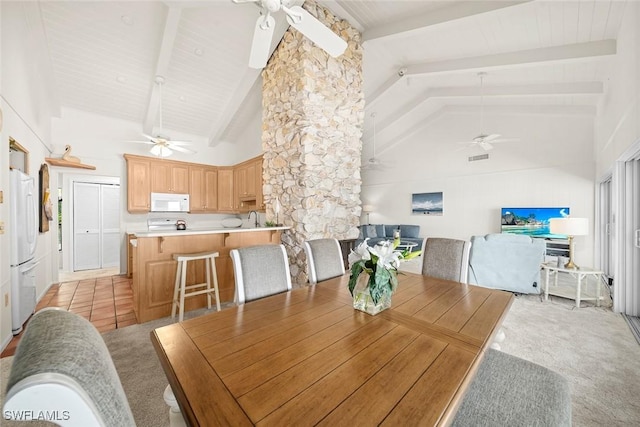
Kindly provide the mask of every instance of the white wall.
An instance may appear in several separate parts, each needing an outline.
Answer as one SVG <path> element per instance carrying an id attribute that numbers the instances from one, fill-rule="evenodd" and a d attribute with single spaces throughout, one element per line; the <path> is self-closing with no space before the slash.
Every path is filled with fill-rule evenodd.
<path id="1" fill-rule="evenodd" d="M 32 2 L 1 2 L 0 7 L 1 11 L 0 22 L 2 62 L 0 88 L 4 121 L 1 142 L 5 154 L 8 149 L 9 137 L 12 137 L 29 151 L 29 175 L 37 179 L 40 166 L 49 155 L 49 144 L 51 140 L 50 125 L 50 117 L 58 112 L 55 107 L 55 94 L 51 92 L 46 75 L 49 68 L 43 42 L 42 26 L 32 24 L 39 19 L 37 4 Z M 55 254 L 51 253 L 55 240 L 55 232 L 50 231 L 38 235 L 36 259 L 39 263 L 36 268 L 37 288 L 39 298 L 52 283 L 52 274 L 57 267 L 53 261 Z M 1 256 L 0 281 L 2 298 L 0 300 L 0 343 L 3 349 L 11 338 L 10 304 L 5 305 L 5 296 L 10 295 L 9 270 L 9 256 Z M 0 187 L 4 192 L 5 201 L 0 207 L 0 220 L 9 226 L 9 214 L 7 205 L 9 197 L 8 186 L 8 155 L 2 154 L 0 168 Z M 10 232 L 0 236 L 2 254 L 7 254 Z M 57 184 L 55 176 L 51 176 L 50 184 L 53 189 Z"/>
<path id="2" fill-rule="evenodd" d="M 617 38 L 617 53 L 612 62 L 607 64 L 608 74 L 606 89 L 607 93 L 599 107 L 599 113 L 595 123 L 596 134 L 595 143 L 595 149 L 597 160 L 597 177 L 600 178 L 611 173 L 614 163 L 627 148 L 640 139 L 640 2 L 626 2 L 625 11 L 620 31 Z"/>
<path id="3" fill-rule="evenodd" d="M 470 139 L 477 134 L 476 117 L 465 114 L 445 114 L 424 132 L 398 144 L 389 150 L 382 149 L 379 156 L 383 170 L 364 172 L 362 202 L 376 207 L 370 218 L 370 223 L 405 223 L 421 225 L 421 236 L 448 237 L 468 240 L 471 236 L 500 232 L 500 207 L 570 206 L 572 216 L 589 217 L 593 225 L 594 199 L 593 118 L 588 116 L 512 115 L 485 115 L 486 128 L 506 136 L 520 138 L 519 142 L 495 144 L 488 160 L 469 162 L 467 156 L 485 153 L 480 148 L 470 148 L 457 142 Z M 443 192 L 444 216 L 411 215 L 411 197 L 413 193 Z M 593 261 L 593 233 L 587 237 L 576 238 L 576 262 L 591 266 Z"/>

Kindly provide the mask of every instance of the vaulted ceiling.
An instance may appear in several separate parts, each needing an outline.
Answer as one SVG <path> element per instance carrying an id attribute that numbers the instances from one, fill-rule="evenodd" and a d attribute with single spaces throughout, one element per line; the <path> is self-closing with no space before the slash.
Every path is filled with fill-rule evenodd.
<path id="1" fill-rule="evenodd" d="M 423 129 L 439 116 L 449 112 L 478 112 L 481 96 L 486 113 L 518 110 L 528 113 L 555 111 L 560 114 L 595 114 L 598 101 L 605 93 L 608 61 L 616 52 L 616 38 L 625 9 L 625 1 L 598 0 L 542 1 L 428 1 L 337 0 L 320 2 L 362 32 L 364 42 L 365 142 L 372 138 L 372 117 L 375 112 L 376 139 L 383 149 Z M 260 72 L 247 66 L 252 37 L 259 9 L 251 4 L 234 4 L 230 0 L 170 1 L 40 1 L 39 6 L 59 105 L 141 123 L 143 132 L 150 133 L 158 126 L 159 89 L 154 83 L 155 76 L 163 76 L 163 128 L 206 137 L 213 147 L 221 141 L 235 142 L 246 121 L 260 113 Z M 278 13 L 273 49 L 288 26 Z M 481 92 L 477 73 L 486 71 Z"/>

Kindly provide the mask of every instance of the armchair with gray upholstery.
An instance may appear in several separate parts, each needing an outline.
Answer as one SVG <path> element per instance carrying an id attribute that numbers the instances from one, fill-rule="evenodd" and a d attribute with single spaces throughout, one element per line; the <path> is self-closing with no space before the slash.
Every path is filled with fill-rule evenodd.
<path id="1" fill-rule="evenodd" d="M 541 264 L 544 260 L 546 245 L 544 240 L 533 238 L 529 236 L 503 233 L 504 234 L 490 234 L 483 236 L 471 236 L 471 248 L 469 260 L 469 283 L 491 288 L 505 290 L 518 293 L 533 294 L 539 294 L 541 289 L 540 282 L 540 274 Z"/>
<path id="2" fill-rule="evenodd" d="M 136 426 L 124 391 L 109 352 L 99 332 L 89 321 L 78 315 L 61 309 L 47 308 L 36 312 L 29 321 L 15 353 L 8 381 L 3 413 L 38 413 L 55 415 L 54 422 L 61 426 Z"/>
<path id="3" fill-rule="evenodd" d="M 443 279 L 465 283 L 467 282 L 470 242 L 461 240 L 445 238 L 435 238 L 431 237 L 426 240 L 423 256 L 423 261 L 422 274 Z"/>

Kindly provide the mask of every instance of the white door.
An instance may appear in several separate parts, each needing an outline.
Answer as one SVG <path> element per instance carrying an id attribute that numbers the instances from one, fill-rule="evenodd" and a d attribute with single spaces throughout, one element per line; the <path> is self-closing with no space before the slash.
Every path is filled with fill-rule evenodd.
<path id="1" fill-rule="evenodd" d="M 73 253 L 73 270 L 77 271 L 113 267 L 118 267 L 120 262 L 119 221 L 119 209 L 120 189 L 119 185 L 91 183 L 74 182 L 73 221 L 74 226 L 73 231 L 74 238 Z"/>
<path id="2" fill-rule="evenodd" d="M 120 226 L 119 222 L 120 208 L 120 189 L 119 185 L 110 185 L 102 184 L 101 189 L 101 268 L 118 267 L 120 264 Z"/>
<path id="3" fill-rule="evenodd" d="M 74 182 L 74 211 L 73 215 L 74 223 L 74 258 L 74 271 L 97 269 L 101 268 L 100 253 L 100 230 L 101 226 L 100 201 L 100 184 Z"/>

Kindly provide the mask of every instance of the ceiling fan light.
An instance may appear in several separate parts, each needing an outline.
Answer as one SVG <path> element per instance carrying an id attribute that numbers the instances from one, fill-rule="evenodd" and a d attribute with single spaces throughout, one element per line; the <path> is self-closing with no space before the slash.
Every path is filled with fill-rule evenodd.
<path id="1" fill-rule="evenodd" d="M 163 145 L 156 144 L 150 149 L 150 153 L 156 156 L 161 157 L 166 157 L 170 156 L 173 152 L 172 150 L 167 147 Z"/>

